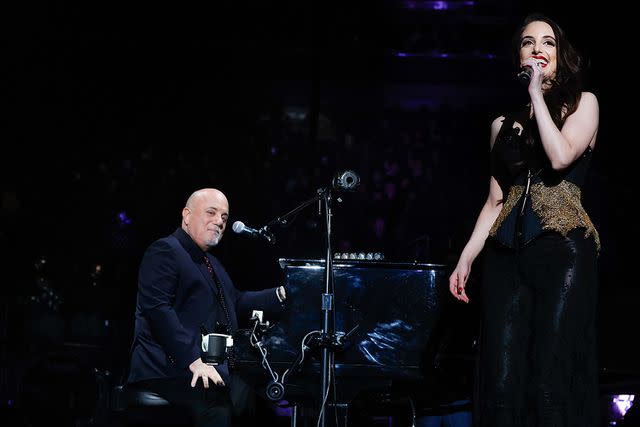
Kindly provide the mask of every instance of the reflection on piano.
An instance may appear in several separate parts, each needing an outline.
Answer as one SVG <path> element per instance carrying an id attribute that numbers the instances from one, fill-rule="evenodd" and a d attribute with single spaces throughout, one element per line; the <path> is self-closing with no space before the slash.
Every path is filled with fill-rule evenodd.
<path id="1" fill-rule="evenodd" d="M 334 330 L 338 343 L 331 352 L 334 364 L 330 376 L 331 402 L 348 404 L 359 394 L 388 388 L 397 383 L 422 381 L 430 370 L 437 344 L 434 338 L 442 309 L 442 299 L 446 298 L 448 273 L 444 265 L 432 264 L 352 260 L 334 260 Z M 320 403 L 321 385 L 321 350 L 317 345 L 323 325 L 321 302 L 325 281 L 325 260 L 280 259 L 287 292 L 287 305 L 283 316 L 261 334 L 260 344 L 267 352 L 267 362 L 284 386 L 284 399 L 291 403 L 310 405 Z M 261 374 L 266 383 L 273 380 L 267 368 L 261 365 L 262 357 L 257 349 L 251 346 L 249 339 L 250 331 L 240 330 L 234 338 L 237 363 L 240 376 Z"/>

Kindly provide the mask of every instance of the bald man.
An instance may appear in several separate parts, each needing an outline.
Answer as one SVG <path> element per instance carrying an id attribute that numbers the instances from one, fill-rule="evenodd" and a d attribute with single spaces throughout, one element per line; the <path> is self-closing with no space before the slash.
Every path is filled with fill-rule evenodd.
<path id="1" fill-rule="evenodd" d="M 201 330 L 213 332 L 217 325 L 224 325 L 231 331 L 238 328 L 237 313 L 250 313 L 252 309 L 262 310 L 267 314 L 280 312 L 285 296 L 283 287 L 265 289 L 260 291 L 239 291 L 219 261 L 208 252 L 219 243 L 225 231 L 229 215 L 229 202 L 222 192 L 212 187 L 195 191 L 188 199 L 182 211 L 182 224 L 170 235 L 155 241 L 146 250 L 139 268 L 134 334 L 128 380 L 128 387 L 138 387 L 153 391 L 176 405 L 183 405 L 189 409 L 196 426 L 231 426 L 233 416 L 246 407 L 250 392 L 245 384 L 231 373 L 227 362 L 214 366 L 204 363 L 201 357 Z"/>

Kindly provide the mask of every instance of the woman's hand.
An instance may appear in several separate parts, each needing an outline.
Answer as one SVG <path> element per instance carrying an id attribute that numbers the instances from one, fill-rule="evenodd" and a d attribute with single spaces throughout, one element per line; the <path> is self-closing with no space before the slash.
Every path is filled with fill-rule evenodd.
<path id="1" fill-rule="evenodd" d="M 543 85 L 544 79 L 544 73 L 541 65 L 539 61 L 535 58 L 530 57 L 526 59 L 521 62 L 521 66 L 523 67 L 527 66 L 531 68 L 533 72 L 530 80 L 528 88 L 529 92 L 533 91 L 537 91 L 542 92 Z"/>
<path id="2" fill-rule="evenodd" d="M 449 279 L 449 288 L 452 295 L 457 299 L 466 303 L 469 303 L 469 299 L 466 293 L 466 285 L 471 269 L 470 263 L 460 261 L 451 275 Z"/>

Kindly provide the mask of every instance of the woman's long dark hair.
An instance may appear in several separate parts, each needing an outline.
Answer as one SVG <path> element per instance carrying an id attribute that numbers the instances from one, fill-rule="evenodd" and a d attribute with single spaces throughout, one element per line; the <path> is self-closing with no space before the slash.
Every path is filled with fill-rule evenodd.
<path id="1" fill-rule="evenodd" d="M 526 26 L 532 22 L 541 21 L 549 24 L 553 31 L 556 39 L 557 62 L 556 73 L 549 89 L 545 91 L 544 96 L 552 118 L 559 129 L 567 117 L 576 110 L 582 91 L 582 58 L 567 38 L 565 32 L 552 20 L 544 15 L 538 13 L 534 13 L 527 16 L 513 36 L 512 43 L 515 65 L 519 70 L 520 64 L 519 54 L 521 44 L 522 34 Z"/>

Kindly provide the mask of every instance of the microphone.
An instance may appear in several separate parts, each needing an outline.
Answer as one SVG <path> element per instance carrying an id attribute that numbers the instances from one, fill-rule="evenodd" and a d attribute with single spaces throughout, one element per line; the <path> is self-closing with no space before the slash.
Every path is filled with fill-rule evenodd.
<path id="1" fill-rule="evenodd" d="M 523 85 L 528 86 L 531 79 L 533 75 L 533 70 L 531 66 L 525 66 L 521 68 L 521 70 L 517 75 L 518 80 L 523 84 Z"/>
<path id="2" fill-rule="evenodd" d="M 241 221 L 235 221 L 232 226 L 233 231 L 238 234 L 244 234 L 250 237 L 255 238 L 263 238 L 273 245 L 275 242 L 275 237 L 264 227 L 258 230 L 252 228 L 247 226 Z"/>
<path id="3" fill-rule="evenodd" d="M 360 178 L 353 170 L 348 170 L 341 173 L 337 173 L 333 178 L 332 183 L 334 189 L 339 190 L 353 191 L 360 183 Z"/>

